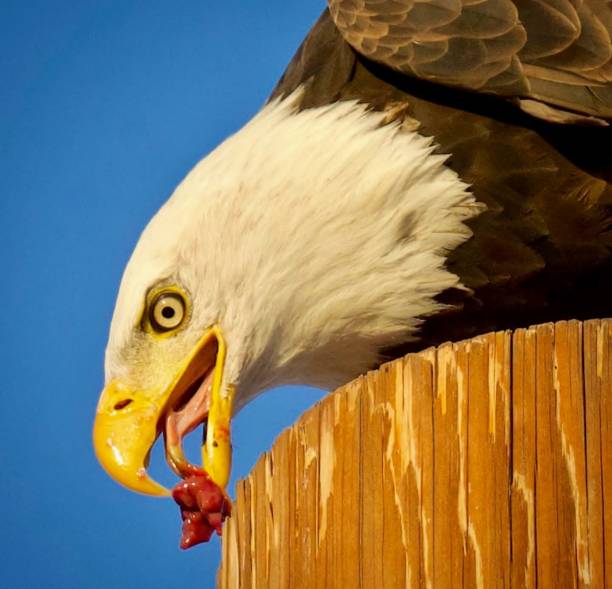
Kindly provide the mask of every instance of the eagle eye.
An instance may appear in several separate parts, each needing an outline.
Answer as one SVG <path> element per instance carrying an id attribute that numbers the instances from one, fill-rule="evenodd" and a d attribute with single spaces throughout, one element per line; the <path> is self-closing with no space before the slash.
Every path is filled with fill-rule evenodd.
<path id="1" fill-rule="evenodd" d="M 153 301 L 150 307 L 149 317 L 151 325 L 156 332 L 166 332 L 178 328 L 184 320 L 186 312 L 186 306 L 184 298 L 180 293 L 174 292 L 162 292 Z"/>

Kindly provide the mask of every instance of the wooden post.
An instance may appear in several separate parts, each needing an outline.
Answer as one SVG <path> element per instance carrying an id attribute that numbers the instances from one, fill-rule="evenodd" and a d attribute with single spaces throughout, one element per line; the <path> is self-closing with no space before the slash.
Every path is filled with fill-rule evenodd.
<path id="1" fill-rule="evenodd" d="M 612 319 L 583 322 L 572 321 L 496 333 L 410 355 L 387 364 L 332 393 L 281 434 L 270 451 L 262 456 L 247 479 L 238 482 L 233 515 L 224 525 L 223 558 L 218 577 L 218 588 L 386 588 L 421 587 L 449 588 L 542 587 L 612 587 Z"/>

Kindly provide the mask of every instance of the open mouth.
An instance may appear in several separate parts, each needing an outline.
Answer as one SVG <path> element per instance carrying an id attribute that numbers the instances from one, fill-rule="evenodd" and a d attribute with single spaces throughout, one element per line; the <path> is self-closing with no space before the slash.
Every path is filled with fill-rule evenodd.
<path id="1" fill-rule="evenodd" d="M 153 445 L 160 434 L 164 434 L 166 459 L 171 469 L 183 479 L 205 472 L 222 490 L 227 485 L 231 466 L 231 449 L 230 426 L 235 388 L 232 384 L 224 382 L 224 366 L 226 354 L 226 344 L 219 326 L 213 325 L 201 335 L 188 356 L 165 373 L 166 377 L 159 384 L 142 388 L 131 386 L 119 379 L 112 379 L 103 390 L 96 411 L 93 435 L 94 447 L 99 461 L 112 478 L 132 490 L 154 496 L 168 496 L 169 491 L 149 477 L 147 472 L 148 458 Z M 202 466 L 195 466 L 186 459 L 183 449 L 183 438 L 201 424 L 206 425 L 206 438 L 202 446 Z"/>
<path id="2" fill-rule="evenodd" d="M 158 424 L 159 431 L 163 429 L 166 458 L 169 465 L 176 474 L 182 479 L 201 471 L 201 468 L 189 462 L 185 456 L 183 448 L 183 439 L 200 425 L 204 425 L 203 440 L 205 436 L 207 420 L 210 407 L 212 387 L 218 350 L 218 342 L 213 338 L 204 345 L 192 359 L 177 383 L 168 401 L 166 410 L 162 415 Z"/>

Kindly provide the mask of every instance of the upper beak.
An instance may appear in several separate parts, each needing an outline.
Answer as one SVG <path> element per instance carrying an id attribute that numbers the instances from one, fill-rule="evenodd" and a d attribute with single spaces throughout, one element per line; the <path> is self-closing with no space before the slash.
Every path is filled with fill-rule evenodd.
<path id="1" fill-rule="evenodd" d="M 93 434 L 94 447 L 98 460 L 110 476 L 118 482 L 131 489 L 145 494 L 161 496 L 169 495 L 169 491 L 150 478 L 146 471 L 150 451 L 159 434 L 157 424 L 163 409 L 163 403 L 156 402 L 156 397 L 162 397 L 153 391 L 133 391 L 116 381 L 111 381 L 102 393 L 95 418 Z"/>
<path id="2" fill-rule="evenodd" d="M 231 416 L 233 390 L 230 386 L 227 392 L 221 391 L 225 353 L 225 345 L 218 326 L 212 326 L 200 339 L 189 356 L 178 368 L 168 384 L 143 390 L 135 390 L 116 380 L 111 381 L 103 391 L 97 407 L 93 433 L 93 443 L 97 458 L 103 467 L 112 478 L 129 489 L 149 495 L 168 496 L 169 491 L 149 477 L 146 470 L 151 449 L 161 431 L 161 424 L 167 412 L 196 381 L 214 367 L 207 437 L 203 450 L 205 465 L 214 481 L 222 487 L 226 484 L 229 473 L 231 454 L 229 443 L 229 424 Z M 212 457 L 212 462 L 206 456 Z"/>

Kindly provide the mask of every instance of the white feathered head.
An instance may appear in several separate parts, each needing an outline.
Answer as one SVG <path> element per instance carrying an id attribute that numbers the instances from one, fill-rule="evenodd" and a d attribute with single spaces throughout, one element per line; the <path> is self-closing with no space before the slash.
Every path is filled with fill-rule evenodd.
<path id="1" fill-rule="evenodd" d="M 162 492 L 144 473 L 145 458 L 158 433 L 164 429 L 169 463 L 181 474 L 184 464 L 179 442 L 184 434 L 208 417 L 208 466 L 212 471 L 228 469 L 213 451 L 224 443 L 214 435 L 229 425 L 230 415 L 263 390 L 283 383 L 301 383 L 326 388 L 338 386 L 376 363 L 380 349 L 416 337 L 420 318 L 441 308 L 434 295 L 458 283 L 457 277 L 444 269 L 445 254 L 471 235 L 464 222 L 479 212 L 475 201 L 457 175 L 444 166 L 444 156 L 434 155 L 432 140 L 394 125 L 383 125 L 383 117 L 354 102 L 339 102 L 327 107 L 299 110 L 300 93 L 267 105 L 252 121 L 195 166 L 143 232 L 123 277 L 112 322 L 106 357 L 106 387 L 97 410 L 95 442 L 99 459 L 112 476 L 135 490 L 153 493 Z"/>

